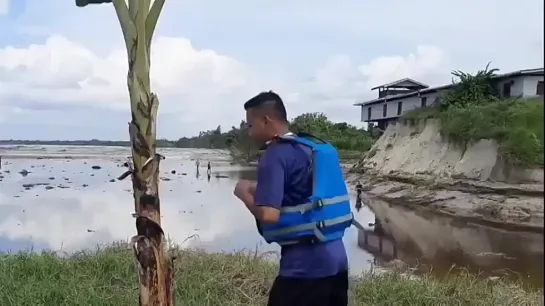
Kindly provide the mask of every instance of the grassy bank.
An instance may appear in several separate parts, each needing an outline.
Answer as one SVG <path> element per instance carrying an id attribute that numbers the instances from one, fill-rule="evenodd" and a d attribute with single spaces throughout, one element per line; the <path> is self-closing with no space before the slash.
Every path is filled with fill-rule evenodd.
<path id="1" fill-rule="evenodd" d="M 471 74 L 460 71 L 452 71 L 454 82 L 449 90 L 441 94 L 433 106 L 414 110 L 405 113 L 403 117 L 410 123 L 415 123 L 424 119 L 433 118 L 439 119 L 441 123 L 440 133 L 450 140 L 464 147 L 473 142 L 483 139 L 494 139 L 500 146 L 500 153 L 511 163 L 527 166 L 538 165 L 543 165 L 544 161 L 543 151 L 544 135 L 544 117 L 543 98 L 528 99 L 514 98 L 504 99 L 500 94 L 499 89 L 498 69 L 489 69 L 490 62 L 484 70 L 480 70 L 475 74 Z"/>
<path id="2" fill-rule="evenodd" d="M 440 119 L 441 125 L 441 133 L 450 140 L 463 145 L 483 139 L 494 139 L 499 143 L 501 152 L 508 160 L 514 163 L 525 165 L 543 165 L 544 161 L 543 149 L 544 135 L 544 108 L 542 99 L 520 100 L 503 100 L 499 99 L 482 103 L 468 104 L 461 106 L 452 106 L 442 109 L 438 107 L 428 107 L 407 112 L 403 117 L 413 123 L 423 119 L 432 118 Z"/>
<path id="3" fill-rule="evenodd" d="M 135 267 L 132 254 L 125 246 L 112 246 L 99 251 L 89 252 L 82 252 L 61 260 L 51 253 L 34 254 L 30 253 L 6 254 L 0 256 L 0 299 L 2 305 L 32 306 L 45 305 L 65 306 L 84 305 L 99 305 L 132 306 L 137 305 L 137 288 Z M 177 305 L 198 306 L 265 305 L 267 292 L 277 271 L 275 265 L 259 257 L 245 254 L 211 254 L 198 251 L 178 251 L 178 258 L 176 264 L 176 287 Z M 454 276 L 448 280 L 440 281 L 425 276 L 417 281 L 408 280 L 399 273 L 394 272 L 380 276 L 364 276 L 354 281 L 352 288 L 353 305 L 506 305 L 542 305 L 542 293 L 529 293 L 508 282 L 480 280 L 470 275 Z"/>

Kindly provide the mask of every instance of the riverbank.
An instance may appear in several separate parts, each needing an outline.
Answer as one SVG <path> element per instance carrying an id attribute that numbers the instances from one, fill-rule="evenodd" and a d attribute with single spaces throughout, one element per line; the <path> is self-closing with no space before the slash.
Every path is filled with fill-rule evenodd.
<path id="1" fill-rule="evenodd" d="M 0 288 L 0 299 L 6 305 L 101 305 L 132 306 L 137 304 L 137 284 L 135 266 L 132 253 L 126 245 L 118 244 L 95 251 L 84 251 L 60 260 L 55 253 L 28 253 L 4 254 L 0 256 L 0 279 L 3 284 Z M 543 305 L 543 292 L 527 292 L 517 285 L 501 280 L 481 280 L 471 275 L 454 275 L 441 281 L 424 275 L 416 279 L 410 278 L 398 271 L 378 275 L 363 275 L 353 281 L 351 291 L 352 305 L 531 305 Z M 187 306 L 218 305 L 226 306 L 243 305 L 265 305 L 267 293 L 276 273 L 276 266 L 265 258 L 249 253 L 218 254 L 195 250 L 172 250 L 178 256 L 175 265 L 176 291 L 177 304 Z"/>
<path id="2" fill-rule="evenodd" d="M 501 100 L 494 97 L 463 104 L 450 102 L 407 112 L 402 119 L 394 125 L 390 125 L 365 156 L 351 171 L 350 181 L 362 183 L 367 197 L 420 210 L 429 210 L 460 219 L 475 220 L 489 225 L 508 229 L 536 231 L 542 233 L 544 228 L 543 183 L 543 99 L 519 100 Z"/>

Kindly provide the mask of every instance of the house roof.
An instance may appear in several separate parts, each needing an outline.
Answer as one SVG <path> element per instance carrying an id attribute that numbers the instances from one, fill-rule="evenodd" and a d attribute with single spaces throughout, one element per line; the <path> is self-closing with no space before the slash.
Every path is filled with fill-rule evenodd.
<path id="1" fill-rule="evenodd" d="M 415 88 L 422 89 L 427 88 L 430 86 L 429 85 L 419 82 L 410 78 L 404 78 L 393 82 L 381 85 L 371 88 L 371 90 L 374 90 L 380 88 Z"/>
<path id="2" fill-rule="evenodd" d="M 428 88 L 423 89 L 409 93 L 401 94 L 379 98 L 363 102 L 352 104 L 355 106 L 360 106 L 379 103 L 385 101 L 391 101 L 429 93 L 446 90 L 450 88 L 453 84 L 444 85 Z M 503 74 L 497 75 L 493 78 L 500 79 L 511 77 L 522 76 L 544 76 L 544 68 L 536 68 L 534 69 L 528 69 L 515 71 Z"/>
<path id="3" fill-rule="evenodd" d="M 527 69 L 515 71 L 503 74 L 497 75 L 496 78 L 501 78 L 517 76 L 522 75 L 527 76 L 525 75 L 532 76 L 543 76 L 544 74 L 544 68 L 535 68 L 533 69 Z"/>

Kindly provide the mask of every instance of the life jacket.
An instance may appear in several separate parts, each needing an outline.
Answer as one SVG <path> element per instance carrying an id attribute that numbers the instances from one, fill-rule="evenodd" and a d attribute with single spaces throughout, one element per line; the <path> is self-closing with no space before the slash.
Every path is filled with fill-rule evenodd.
<path id="1" fill-rule="evenodd" d="M 279 221 L 275 224 L 259 224 L 260 233 L 268 243 L 276 242 L 280 245 L 290 245 L 302 243 L 321 243 L 341 239 L 346 229 L 351 226 L 354 217 L 351 211 L 350 200 L 338 154 L 334 146 L 326 141 L 306 133 L 288 134 L 278 137 L 278 141 L 285 141 L 296 142 L 311 149 L 312 153 L 311 163 L 313 176 L 313 187 L 312 194 L 306 202 L 291 206 L 285 206 L 281 208 Z"/>

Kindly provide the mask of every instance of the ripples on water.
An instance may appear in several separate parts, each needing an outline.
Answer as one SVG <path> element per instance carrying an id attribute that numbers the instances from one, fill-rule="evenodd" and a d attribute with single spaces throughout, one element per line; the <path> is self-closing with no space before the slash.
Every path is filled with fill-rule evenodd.
<path id="1" fill-rule="evenodd" d="M 14 251 L 31 248 L 35 250 L 48 249 L 70 251 L 93 247 L 97 244 L 129 239 L 135 233 L 134 220 L 131 216 L 134 210 L 130 180 L 112 181 L 127 169 L 120 166 L 130 154 L 129 148 L 111 147 L 26 146 L 18 148 L 0 148 L 0 156 L 4 156 L 0 180 L 0 204 L 3 213 L 0 219 L 0 251 Z M 457 221 L 450 218 L 416 212 L 374 201 L 357 213 L 355 218 L 368 230 L 359 232 L 354 228 L 349 229 L 345 239 L 353 274 L 368 269 L 374 264 L 398 258 L 412 266 L 417 265 L 423 270 L 429 270 L 432 265 L 436 274 L 445 275 L 453 265 L 467 267 L 472 271 L 484 271 L 486 275 L 520 275 L 521 279 L 538 287 L 543 285 L 543 234 L 510 232 Z M 184 242 L 185 247 L 200 247 L 212 251 L 229 251 L 245 249 L 268 251 L 278 251 L 277 247 L 266 244 L 256 232 L 254 221 L 244 206 L 231 194 L 238 178 L 255 179 L 254 168 L 232 165 L 226 152 L 214 150 L 162 149 L 158 152 L 168 157 L 161 163 L 160 193 L 163 227 L 171 240 L 180 243 L 193 234 L 198 234 L 198 238 Z M 201 159 L 201 175 L 196 176 L 194 158 Z M 212 174 L 209 180 L 206 175 L 206 164 L 209 160 L 212 164 Z M 26 175 L 18 174 L 23 168 L 31 172 Z M 96 164 L 102 169 L 92 170 Z M 373 228 L 374 221 L 380 225 Z"/>

